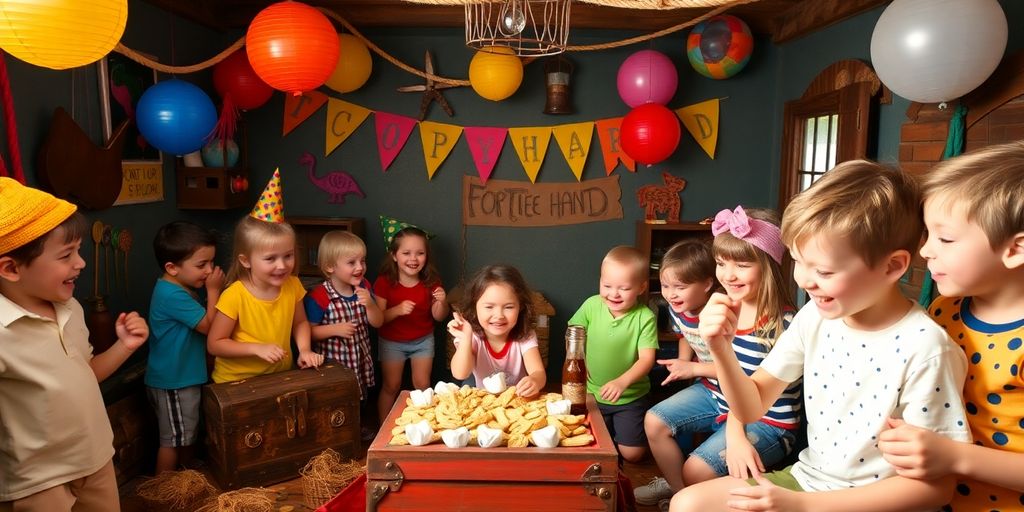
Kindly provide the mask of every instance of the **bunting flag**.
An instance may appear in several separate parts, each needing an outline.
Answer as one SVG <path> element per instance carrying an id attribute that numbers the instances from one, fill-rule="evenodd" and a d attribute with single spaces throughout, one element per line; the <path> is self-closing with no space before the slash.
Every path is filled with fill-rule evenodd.
<path id="1" fill-rule="evenodd" d="M 606 176 L 613 172 L 619 161 L 631 172 L 636 172 L 636 166 L 635 161 L 622 150 L 619 140 L 621 123 L 623 118 L 605 119 L 596 121 L 596 126 L 599 139 L 601 145 L 605 168 L 606 172 Z"/>
<path id="2" fill-rule="evenodd" d="M 462 127 L 453 125 L 427 121 L 421 121 L 419 126 L 425 162 L 427 167 L 428 179 L 432 179 L 437 170 L 453 149 L 462 132 Z"/>
<path id="3" fill-rule="evenodd" d="M 719 100 L 718 98 L 687 106 L 674 110 L 677 115 L 689 132 L 710 158 L 714 159 L 717 144 L 719 120 Z"/>
<path id="4" fill-rule="evenodd" d="M 464 132 L 479 176 L 482 183 L 486 184 L 498 160 L 504 144 L 507 128 L 489 127 L 465 127 Z"/>
<path id="5" fill-rule="evenodd" d="M 583 122 L 556 126 L 552 128 L 554 136 L 565 158 L 577 180 L 580 181 L 589 151 L 593 133 L 594 122 Z"/>
<path id="6" fill-rule="evenodd" d="M 418 120 L 413 118 L 377 111 L 375 115 L 375 126 L 377 138 L 378 150 L 381 159 L 382 171 L 386 172 L 390 165 L 404 146 Z"/>
<path id="7" fill-rule="evenodd" d="M 535 183 L 546 154 L 550 139 L 551 127 L 527 127 L 525 128 L 509 128 L 509 136 L 522 165 L 531 182 Z"/>
<path id="8" fill-rule="evenodd" d="M 324 105 L 328 100 L 327 94 L 316 91 L 308 91 L 298 96 L 294 96 L 289 94 L 285 94 L 284 109 L 283 128 L 282 137 L 291 132 L 294 128 L 303 122 Z"/>
<path id="9" fill-rule="evenodd" d="M 325 156 L 329 155 L 357 129 L 371 113 L 369 109 L 341 100 L 329 97 L 326 121 L 326 135 Z"/>

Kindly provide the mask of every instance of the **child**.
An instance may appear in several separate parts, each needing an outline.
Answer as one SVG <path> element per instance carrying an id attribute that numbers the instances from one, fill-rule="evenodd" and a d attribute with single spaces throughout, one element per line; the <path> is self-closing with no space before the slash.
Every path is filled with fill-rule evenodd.
<path id="1" fill-rule="evenodd" d="M 188 458 L 197 434 L 201 386 L 207 382 L 206 351 L 205 337 L 216 314 L 216 306 L 224 281 L 223 271 L 214 264 L 216 237 L 212 232 L 192 223 L 179 221 L 162 226 L 154 238 L 153 249 L 163 274 L 153 288 L 149 318 L 152 335 L 145 376 L 147 392 L 156 414 L 160 434 L 155 473 L 175 470 L 179 462 Z M 196 289 L 206 289 L 205 308 L 200 302 Z"/>
<path id="2" fill-rule="evenodd" d="M 1021 341 L 1024 324 L 1024 222 L 1019 201 L 1024 197 L 1024 144 L 1016 142 L 989 148 L 943 162 L 923 176 L 924 216 L 928 237 L 919 253 L 925 258 L 941 295 L 930 307 L 931 314 L 970 358 L 964 394 L 974 444 L 956 442 L 921 428 L 909 426 L 915 421 L 890 420 L 893 429 L 882 432 L 878 447 L 900 475 L 932 479 L 952 474 L 961 477 L 948 509 L 955 511 L 984 510 L 1020 510 L 1024 480 L 1024 434 L 1021 430 Z"/>
<path id="3" fill-rule="evenodd" d="M 644 420 L 657 457 L 670 488 L 656 494 L 662 499 L 671 498 L 664 495 L 681 488 L 728 474 L 737 477 L 756 474 L 781 461 L 792 449 L 800 419 L 801 390 L 799 381 L 790 384 L 766 414 L 746 426 L 730 416 L 730 410 L 717 380 L 712 356 L 701 339 L 696 347 L 704 349 L 699 363 L 691 363 L 703 380 L 654 407 Z M 789 301 L 782 270 L 783 248 L 776 214 L 770 210 L 744 209 L 738 206 L 734 211 L 723 210 L 716 215 L 713 225 L 715 274 L 731 300 L 738 304 L 736 329 L 738 334 L 732 341 L 732 351 L 743 359 L 741 365 L 745 374 L 753 373 L 772 348 L 791 316 L 792 307 Z M 703 432 L 713 432 L 708 439 L 695 448 L 684 464 L 676 443 L 669 436 L 679 432 Z M 707 302 L 707 295 L 703 295 L 701 306 Z"/>
<path id="4" fill-rule="evenodd" d="M 786 387 L 803 378 L 808 444 L 793 466 L 749 480 L 726 477 L 687 487 L 672 498 L 671 511 L 759 510 L 872 511 L 935 510 L 949 500 L 953 479 L 924 482 L 898 476 L 877 450 L 877 435 L 892 415 L 960 440 L 970 439 L 960 395 L 966 363 L 963 355 L 924 310 L 902 296 L 898 284 L 921 237 L 919 192 L 911 176 L 870 162 L 852 161 L 840 164 L 792 200 L 784 216 L 782 233 L 795 262 L 794 279 L 811 297 L 752 376 L 745 374 L 729 342 L 736 332 L 736 305 L 730 297 L 715 294 L 701 313 L 699 331 L 711 349 L 719 381 L 735 418 L 748 423 L 760 418 Z"/>
<path id="5" fill-rule="evenodd" d="M 81 305 L 73 296 L 75 282 L 86 264 L 78 253 L 86 223 L 74 205 L 5 177 L 0 177 L 0 416 L 0 510 L 109 512 L 121 509 L 113 465 L 113 435 L 97 382 L 111 375 L 148 337 L 146 322 L 136 313 L 121 313 L 114 323 L 118 341 L 103 353 L 93 356 Z"/>
<path id="6" fill-rule="evenodd" d="M 228 285 L 217 302 L 217 312 L 208 335 L 208 352 L 216 357 L 212 378 L 215 383 L 229 382 L 292 369 L 290 338 L 294 337 L 299 353 L 298 362 L 299 368 L 316 367 L 322 364 L 323 356 L 312 351 L 310 345 L 310 327 L 302 303 L 305 292 L 298 278 L 292 275 L 295 264 L 295 233 L 285 221 L 279 203 L 270 213 L 265 210 L 262 196 L 252 213 L 239 222 L 234 233 L 234 257 L 226 279 Z M 276 170 L 263 196 L 280 197 L 280 175 Z"/>
<path id="7" fill-rule="evenodd" d="M 656 318 L 649 308 L 638 302 L 638 297 L 646 292 L 649 268 L 647 258 L 634 247 L 618 246 L 611 249 L 602 260 L 598 294 L 588 298 L 568 321 L 568 325 L 580 325 L 587 329 L 586 355 L 587 391 L 594 395 L 621 457 L 629 462 L 638 462 L 646 452 L 646 441 L 643 429 L 643 417 L 649 405 L 647 397 L 650 389 L 648 374 L 655 362 L 655 352 L 658 347 Z"/>
<path id="8" fill-rule="evenodd" d="M 323 355 L 325 361 L 336 361 L 355 371 L 360 390 L 360 400 L 365 400 L 367 389 L 375 384 L 374 367 L 370 352 L 369 326 L 379 328 L 383 322 L 383 314 L 369 291 L 370 285 L 365 277 L 366 267 L 366 247 L 361 238 L 350 232 L 337 230 L 326 233 L 320 241 L 318 249 L 318 266 L 327 279 L 311 290 L 304 300 L 306 314 L 312 324 L 313 351 Z"/>
<path id="9" fill-rule="evenodd" d="M 380 356 L 383 378 L 378 404 L 379 418 L 382 424 L 394 403 L 399 392 L 406 359 L 410 360 L 413 386 L 418 389 L 429 388 L 434 350 L 434 323 L 442 320 L 448 315 L 449 309 L 440 278 L 429 257 L 429 246 L 426 233 L 418 228 L 408 226 L 398 231 L 388 243 L 388 255 L 373 286 L 378 305 L 383 312 L 383 324 L 379 331 Z"/>
<path id="10" fill-rule="evenodd" d="M 517 395 L 529 398 L 536 397 L 546 384 L 546 374 L 536 335 L 531 329 L 534 316 L 531 293 L 519 271 L 512 266 L 495 265 L 482 268 L 468 285 L 463 299 L 448 326 L 449 333 L 453 336 L 456 350 L 451 362 L 452 376 L 458 380 L 466 379 L 472 374 L 478 386 L 482 387 L 483 379 L 500 371 L 505 373 L 508 385 L 515 386 Z"/>

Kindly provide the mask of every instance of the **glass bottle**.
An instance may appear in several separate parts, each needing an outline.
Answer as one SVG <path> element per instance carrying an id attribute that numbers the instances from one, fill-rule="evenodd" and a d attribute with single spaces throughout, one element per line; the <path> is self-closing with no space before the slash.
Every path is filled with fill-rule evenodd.
<path id="1" fill-rule="evenodd" d="M 564 399 L 571 400 L 571 414 L 586 414 L 587 388 L 587 375 L 585 359 L 586 329 L 582 326 L 572 325 L 567 327 L 566 334 L 566 356 L 562 373 L 562 394 Z"/>

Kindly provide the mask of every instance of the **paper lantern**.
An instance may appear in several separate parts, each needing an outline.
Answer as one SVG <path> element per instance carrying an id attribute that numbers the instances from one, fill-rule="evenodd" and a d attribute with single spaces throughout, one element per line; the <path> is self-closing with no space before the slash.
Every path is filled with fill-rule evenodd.
<path id="1" fill-rule="evenodd" d="M 372 59 L 368 49 L 361 39 L 349 34 L 339 34 L 340 55 L 333 72 L 326 82 L 328 87 L 340 93 L 352 92 L 363 86 L 369 78 L 372 70 Z"/>
<path id="2" fill-rule="evenodd" d="M 243 110 L 250 110 L 260 107 L 268 101 L 275 90 L 265 83 L 255 72 L 249 62 L 245 48 L 241 48 L 213 67 L 213 82 L 218 95 L 226 99 L 229 95 L 234 106 Z"/>
<path id="3" fill-rule="evenodd" d="M 332 73 L 337 63 L 339 54 L 339 43 L 337 33 L 329 19 L 315 8 L 299 2 L 286 1 L 273 4 L 259 12 L 249 26 L 246 36 L 246 46 L 250 64 L 261 79 L 273 88 L 297 95 L 315 89 L 324 83 Z"/>
<path id="4" fill-rule="evenodd" d="M 635 108 L 622 119 L 620 130 L 620 142 L 622 150 L 631 158 L 641 164 L 650 165 L 661 162 L 670 156 L 677 148 L 680 138 L 681 132 L 677 116 L 665 106 L 653 103 L 648 103 Z"/>
<path id="5" fill-rule="evenodd" d="M 474 91 L 483 98 L 495 101 L 500 101 L 509 97 L 516 92 L 522 82 L 523 74 L 523 68 L 521 60 L 516 56 L 511 48 L 503 46 L 490 46 L 477 51 L 471 61 L 469 69 L 469 80 Z"/>
<path id="6" fill-rule="evenodd" d="M 198 150 L 203 147 L 206 138 L 211 134 L 217 120 L 216 110 L 208 95 L 195 85 L 178 79 L 171 79 L 154 85 L 145 91 L 139 100 L 136 109 L 136 120 L 139 131 L 153 146 L 165 152 L 177 155 L 184 155 Z"/>
<path id="7" fill-rule="evenodd" d="M 652 50 L 641 50 L 628 57 L 619 68 L 617 76 L 617 86 L 620 97 L 629 107 L 636 107 L 648 103 L 654 103 L 663 105 L 669 102 L 675 94 L 678 83 L 678 73 L 673 63 L 665 54 Z"/>
<path id="8" fill-rule="evenodd" d="M 51 0 L 44 2 L 37 0 L 0 0 L 0 47 L 15 57 L 31 64 L 53 69 L 66 69 L 91 64 L 106 56 L 118 43 L 125 29 L 128 8 L 126 0 Z"/>
<path id="9" fill-rule="evenodd" d="M 870 49 L 872 63 L 880 80 L 896 94 L 916 102 L 933 103 L 952 100 L 963 96 L 983 83 L 997 67 L 1003 55 L 1007 43 L 1008 29 L 1005 15 L 997 0 L 895 0 L 885 10 L 877 21 L 871 38 Z"/>
<path id="10" fill-rule="evenodd" d="M 718 15 L 698 24 L 689 34 L 686 47 L 688 60 L 693 68 L 703 76 L 715 79 L 725 79 L 733 76 L 743 69 L 749 60 L 753 49 L 753 37 L 747 24 L 737 17 L 729 15 Z"/>

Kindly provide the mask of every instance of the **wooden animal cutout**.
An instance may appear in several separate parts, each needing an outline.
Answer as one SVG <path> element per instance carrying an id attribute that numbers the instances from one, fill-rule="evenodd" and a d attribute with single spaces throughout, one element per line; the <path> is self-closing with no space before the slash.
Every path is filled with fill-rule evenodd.
<path id="1" fill-rule="evenodd" d="M 63 108 L 57 107 L 54 112 L 52 123 L 39 153 L 38 162 L 38 176 L 42 185 L 52 191 L 55 195 L 92 210 L 101 210 L 112 206 L 120 193 L 122 182 L 122 168 L 121 163 L 128 119 L 118 126 L 104 147 L 97 147 L 89 137 Z"/>
<path id="2" fill-rule="evenodd" d="M 662 174 L 665 185 L 644 185 L 637 190 L 636 195 L 639 205 L 645 209 L 645 221 L 652 221 L 657 220 L 657 213 L 665 214 L 665 222 L 678 223 L 680 219 L 681 201 L 679 194 L 686 186 L 686 181 L 682 178 L 666 173 Z"/>
<path id="3" fill-rule="evenodd" d="M 308 178 L 314 185 L 328 193 L 330 197 L 328 202 L 332 204 L 344 204 L 345 200 L 344 196 L 348 194 L 354 194 L 365 199 L 365 195 L 352 176 L 345 172 L 341 171 L 332 171 L 325 176 L 319 177 L 316 174 L 316 158 L 310 153 L 306 152 L 299 158 L 299 164 L 307 166 L 307 174 Z"/>

